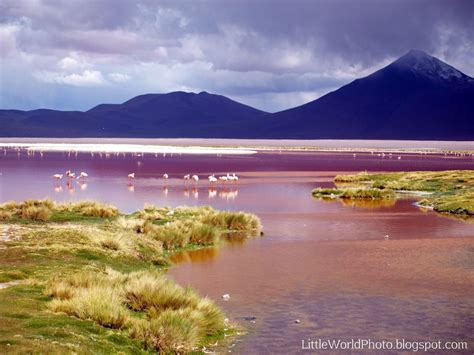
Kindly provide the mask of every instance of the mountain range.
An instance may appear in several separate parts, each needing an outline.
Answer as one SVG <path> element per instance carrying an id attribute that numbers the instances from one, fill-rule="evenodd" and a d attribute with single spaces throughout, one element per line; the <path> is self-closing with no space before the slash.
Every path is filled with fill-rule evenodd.
<path id="1" fill-rule="evenodd" d="M 146 137 L 179 138 L 253 138 L 296 139 L 375 139 L 474 140 L 474 79 L 438 59 L 418 50 L 411 50 L 396 61 L 366 77 L 354 81 L 309 103 L 276 113 L 268 113 L 234 101 L 224 96 L 202 92 L 198 93 L 174 92 L 163 94 L 146 94 L 135 97 L 121 104 L 101 104 L 87 111 L 62 111 L 43 109 L 29 111 L 11 110 L 0 110 L 0 136 L 7 137 Z"/>

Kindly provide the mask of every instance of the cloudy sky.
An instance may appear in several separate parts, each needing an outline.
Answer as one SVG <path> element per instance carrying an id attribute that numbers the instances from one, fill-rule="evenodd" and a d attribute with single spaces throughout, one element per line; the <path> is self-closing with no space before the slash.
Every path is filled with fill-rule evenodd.
<path id="1" fill-rule="evenodd" d="M 421 49 L 446 61 L 470 76 L 474 76 L 474 1 L 450 0 L 368 0 L 364 1 L 334 0 L 208 0 L 176 0 L 170 1 L 140 0 L 0 0 L 0 108 L 33 109 L 43 107 L 70 110 L 85 110 L 101 102 L 118 103 L 140 94 L 153 92 L 158 93 L 178 90 L 199 92 L 204 90 L 225 95 L 234 99 L 271 112 L 302 104 L 382 67 L 413 48 Z"/>

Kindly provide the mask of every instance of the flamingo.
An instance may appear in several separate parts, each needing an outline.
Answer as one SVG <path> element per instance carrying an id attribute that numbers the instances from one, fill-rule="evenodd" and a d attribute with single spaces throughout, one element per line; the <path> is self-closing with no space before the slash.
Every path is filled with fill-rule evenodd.
<path id="1" fill-rule="evenodd" d="M 186 174 L 188 175 L 184 175 L 183 180 L 186 181 L 190 180 L 190 174 Z"/>
<path id="2" fill-rule="evenodd" d="M 128 179 L 130 180 L 135 178 L 135 173 L 132 173 L 128 174 Z"/>
<path id="3" fill-rule="evenodd" d="M 77 179 L 84 178 L 89 176 L 87 173 L 82 171 L 77 178 Z"/>
<path id="4" fill-rule="evenodd" d="M 234 181 L 238 181 L 239 179 L 239 177 L 234 173 L 233 172 L 233 177 Z"/>
<path id="5" fill-rule="evenodd" d="M 163 174 L 163 179 L 167 180 L 169 177 L 167 173 Z"/>
<path id="6" fill-rule="evenodd" d="M 194 182 L 198 182 L 199 180 L 199 176 L 198 175 L 194 175 L 193 174 L 192 179 Z"/>
<path id="7" fill-rule="evenodd" d="M 220 175 L 219 180 L 225 182 L 228 180 L 228 177 L 226 176 L 221 176 Z"/>
<path id="8" fill-rule="evenodd" d="M 63 178 L 63 174 L 54 174 L 53 177 L 58 180 L 62 179 Z"/>
<path id="9" fill-rule="evenodd" d="M 210 183 L 217 182 L 217 178 L 213 175 L 212 175 L 208 177 L 208 179 Z"/>

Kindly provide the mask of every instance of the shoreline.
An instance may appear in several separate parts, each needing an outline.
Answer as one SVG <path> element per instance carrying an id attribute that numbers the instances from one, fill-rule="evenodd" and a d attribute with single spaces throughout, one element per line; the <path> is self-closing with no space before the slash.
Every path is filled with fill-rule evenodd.
<path id="1" fill-rule="evenodd" d="M 213 147 L 191 146 L 173 146 L 151 145 L 123 144 L 113 143 L 115 144 L 93 143 L 8 143 L 0 142 L 0 147 L 11 149 L 24 149 L 33 152 L 75 152 L 108 153 L 132 153 L 143 154 L 147 153 L 152 154 L 198 154 L 202 155 L 215 154 L 238 155 L 247 155 L 256 154 L 258 151 L 242 148 L 229 148 L 225 147 L 217 148 Z"/>
<path id="2" fill-rule="evenodd" d="M 435 154 L 450 152 L 474 154 L 474 141 L 427 141 L 405 140 L 330 140 L 326 139 L 320 140 L 278 140 L 256 139 L 208 139 L 186 138 L 56 138 L 0 138 L 0 147 L 7 148 L 17 148 L 35 151 L 69 151 L 123 153 L 172 153 L 195 154 L 254 154 L 258 152 L 274 151 L 315 152 L 381 152 Z"/>

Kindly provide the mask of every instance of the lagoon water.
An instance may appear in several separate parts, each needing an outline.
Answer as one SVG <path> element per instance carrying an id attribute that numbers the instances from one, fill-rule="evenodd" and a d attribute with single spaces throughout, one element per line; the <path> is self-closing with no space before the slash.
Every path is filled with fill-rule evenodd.
<path id="1" fill-rule="evenodd" d="M 262 219 L 265 236 L 243 240 L 237 236 L 226 238 L 219 247 L 177 254 L 168 274 L 182 284 L 190 284 L 202 294 L 214 298 L 231 319 L 245 329 L 247 334 L 233 340 L 221 351 L 239 353 L 301 353 L 302 340 L 358 339 L 385 340 L 405 339 L 413 341 L 438 340 L 444 341 L 463 340 L 474 344 L 474 224 L 419 209 L 413 196 L 395 203 L 352 205 L 314 200 L 311 196 L 311 189 L 318 186 L 331 186 L 334 175 L 341 172 L 465 169 L 474 169 L 474 158 L 438 155 L 399 154 L 401 159 L 367 153 L 307 152 L 261 152 L 251 155 L 124 155 L 49 153 L 30 155 L 10 150 L 0 154 L 0 202 L 33 198 L 51 198 L 58 201 L 92 199 L 117 205 L 122 211 L 131 212 L 150 202 L 158 206 L 211 205 L 216 208 L 254 212 Z M 51 175 L 69 170 L 87 172 L 90 176 L 83 182 L 54 181 Z M 209 186 L 206 175 L 228 173 L 239 174 L 239 182 Z M 184 183 L 181 178 L 186 173 L 201 174 L 199 184 Z M 131 172 L 136 172 L 136 180 L 129 182 L 126 175 Z M 225 292 L 231 295 L 228 302 L 220 298 Z M 165 182 L 160 176 L 166 172 L 171 178 Z"/>

